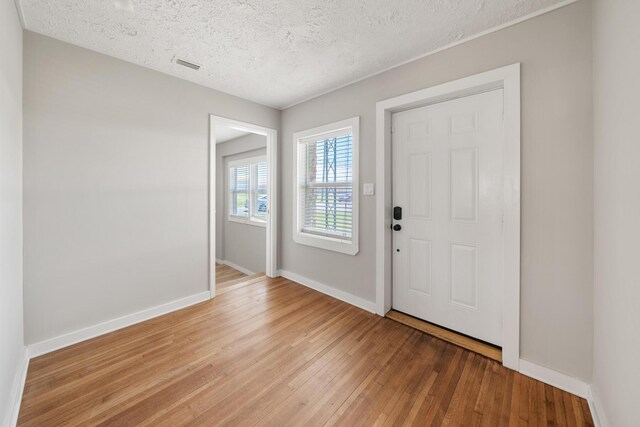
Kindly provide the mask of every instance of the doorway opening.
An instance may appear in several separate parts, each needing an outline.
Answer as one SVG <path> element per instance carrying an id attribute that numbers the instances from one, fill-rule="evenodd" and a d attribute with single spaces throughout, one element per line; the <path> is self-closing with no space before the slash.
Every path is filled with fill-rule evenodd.
<path id="1" fill-rule="evenodd" d="M 277 201 L 276 130 L 212 115 L 210 119 L 210 176 L 209 261 L 210 289 L 212 297 L 257 277 L 265 276 L 274 277 L 276 272 Z"/>

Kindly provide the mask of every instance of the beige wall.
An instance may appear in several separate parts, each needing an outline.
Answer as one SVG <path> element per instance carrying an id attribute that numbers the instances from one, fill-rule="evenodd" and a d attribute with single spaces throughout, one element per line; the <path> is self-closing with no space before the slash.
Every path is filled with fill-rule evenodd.
<path id="1" fill-rule="evenodd" d="M 217 145 L 217 180 L 216 207 L 217 215 L 216 258 L 227 261 L 254 272 L 266 272 L 266 228 L 258 226 L 245 224 L 229 221 L 227 215 L 227 188 L 228 182 L 227 167 L 228 161 L 264 155 L 266 156 L 266 150 L 267 140 L 265 135 L 250 134 Z"/>
<path id="2" fill-rule="evenodd" d="M 32 343 L 208 290 L 208 114 L 214 114 L 273 128 L 279 125 L 279 111 L 209 89 L 94 52 L 26 31 L 24 57 L 24 137 L 24 206 L 26 342 Z"/>
<path id="3" fill-rule="evenodd" d="M 280 267 L 371 301 L 375 301 L 375 197 L 360 196 L 360 252 L 354 257 L 296 244 L 292 240 L 293 132 L 358 115 L 361 119 L 360 157 L 360 183 L 375 182 L 375 105 L 377 101 L 517 62 L 522 62 L 522 189 L 521 290 L 521 357 L 539 364 L 587 381 L 591 379 L 593 256 L 593 190 L 591 7 L 589 1 L 581 1 L 572 5 L 424 58 L 314 99 L 283 111 L 281 129 L 281 224 Z"/>
<path id="4" fill-rule="evenodd" d="M 600 415 L 610 427 L 630 427 L 639 425 L 638 405 L 640 401 L 639 381 L 640 377 L 640 268 L 638 245 L 640 238 L 640 164 L 640 143 L 637 132 L 640 91 L 640 29 L 637 20 L 640 15 L 640 3 L 636 0 L 596 0 L 594 4 L 594 92 L 595 194 L 595 265 L 594 320 L 594 368 L 593 391 Z"/>
<path id="5" fill-rule="evenodd" d="M 13 1 L 9 0 L 1 0 L 0 5 L 0 203 L 0 424 L 8 426 L 12 407 L 11 392 L 24 352 L 23 325 L 23 293 L 22 252 L 23 248 L 22 229 L 22 55 L 23 33 Z"/>

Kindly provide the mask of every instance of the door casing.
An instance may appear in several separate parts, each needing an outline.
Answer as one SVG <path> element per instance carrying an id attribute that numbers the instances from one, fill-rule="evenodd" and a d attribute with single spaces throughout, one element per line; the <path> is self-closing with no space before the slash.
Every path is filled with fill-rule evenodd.
<path id="1" fill-rule="evenodd" d="M 277 192 L 278 187 L 277 178 L 278 174 L 277 155 L 277 130 L 210 114 L 209 133 L 209 266 L 209 287 L 211 298 L 215 297 L 216 293 L 215 270 L 216 248 L 216 141 L 215 126 L 225 126 L 255 134 L 264 135 L 267 141 L 267 156 L 268 172 L 267 199 L 266 246 L 266 276 L 275 278 L 279 275 L 277 268 L 277 252 L 278 220 L 277 209 L 278 205 Z"/>
<path id="2" fill-rule="evenodd" d="M 519 371 L 520 317 L 520 149 L 521 145 L 520 120 L 520 62 L 496 69 L 378 102 L 376 106 L 376 179 L 378 186 L 378 195 L 376 201 L 376 294 L 376 313 L 383 316 L 391 309 L 392 295 L 392 237 L 390 227 L 392 222 L 391 173 L 391 117 L 392 113 L 438 103 L 487 91 L 502 88 L 504 92 L 504 134 L 505 138 L 504 187 L 504 296 L 503 319 L 503 366 Z"/>

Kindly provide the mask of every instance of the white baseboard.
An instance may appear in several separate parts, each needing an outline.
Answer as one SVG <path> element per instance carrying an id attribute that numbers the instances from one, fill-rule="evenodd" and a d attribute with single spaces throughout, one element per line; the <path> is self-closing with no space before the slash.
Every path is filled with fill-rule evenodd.
<path id="1" fill-rule="evenodd" d="M 243 267 L 226 260 L 216 260 L 218 263 L 226 265 L 247 275 L 252 275 L 256 273 Z"/>
<path id="2" fill-rule="evenodd" d="M 520 373 L 545 383 L 583 398 L 588 399 L 590 386 L 584 382 L 567 375 L 522 359 L 520 359 Z"/>
<path id="3" fill-rule="evenodd" d="M 520 359 L 520 373 L 583 398 L 587 401 L 592 418 L 595 427 L 609 427 L 605 414 L 598 397 L 591 385 L 562 373 L 553 370 L 522 359 Z"/>
<path id="4" fill-rule="evenodd" d="M 595 427 L 609 427 L 610 425 L 608 422 L 597 392 L 592 385 L 589 390 L 589 395 L 587 399 L 592 417 L 593 421 Z"/>
<path id="5" fill-rule="evenodd" d="M 293 281 L 320 292 L 370 312 L 375 313 L 376 311 L 376 305 L 375 303 L 356 296 L 344 291 L 332 287 L 289 271 L 283 270 L 279 270 L 279 275 Z"/>
<path id="6" fill-rule="evenodd" d="M 7 408 L 7 412 L 3 421 L 3 426 L 12 427 L 16 426 L 19 414 L 28 368 L 30 358 L 27 347 L 23 348 L 22 356 L 17 367 L 12 387 L 10 391 L 9 404 Z"/>
<path id="7" fill-rule="evenodd" d="M 92 338 L 129 326 L 162 315 L 205 301 L 211 298 L 211 291 L 206 291 L 200 293 L 127 315 L 56 337 L 40 342 L 29 345 L 29 353 L 30 357 L 36 357 Z"/>

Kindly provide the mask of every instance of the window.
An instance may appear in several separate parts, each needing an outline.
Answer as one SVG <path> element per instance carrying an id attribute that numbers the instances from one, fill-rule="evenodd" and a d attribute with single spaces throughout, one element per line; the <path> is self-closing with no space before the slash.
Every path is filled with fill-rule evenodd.
<path id="1" fill-rule="evenodd" d="M 267 207 L 267 164 L 265 160 L 252 164 L 252 169 L 253 185 L 251 186 L 252 190 L 252 197 L 253 216 L 259 220 L 266 221 Z"/>
<path id="2" fill-rule="evenodd" d="M 358 153 L 359 117 L 293 134 L 297 153 L 296 164 L 297 178 L 295 182 L 295 219 L 294 240 L 298 243 L 353 255 L 358 252 Z"/>
<path id="3" fill-rule="evenodd" d="M 266 156 L 230 161 L 228 163 L 228 219 L 231 221 L 264 226 L 266 222 L 268 206 L 267 199 L 267 169 Z"/>

